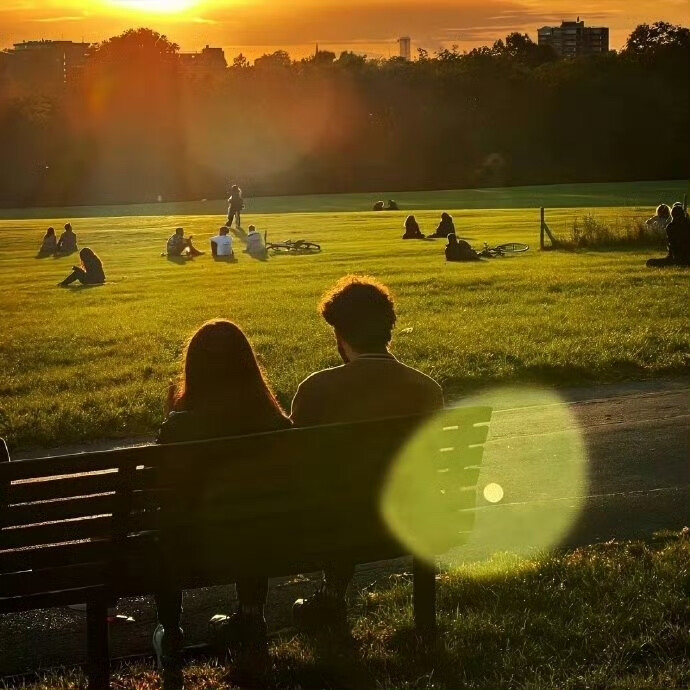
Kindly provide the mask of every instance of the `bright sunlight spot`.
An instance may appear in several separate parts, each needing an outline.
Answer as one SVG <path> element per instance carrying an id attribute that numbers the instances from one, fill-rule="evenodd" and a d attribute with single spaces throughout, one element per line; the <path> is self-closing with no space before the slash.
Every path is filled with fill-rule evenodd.
<path id="1" fill-rule="evenodd" d="M 152 13 L 167 14 L 179 13 L 191 9 L 199 4 L 199 0 L 107 0 L 110 5 L 118 8 Z"/>
<path id="2" fill-rule="evenodd" d="M 504 495 L 503 489 L 499 484 L 495 483 L 490 483 L 485 486 L 483 493 L 484 497 L 488 503 L 499 503 L 502 499 Z"/>

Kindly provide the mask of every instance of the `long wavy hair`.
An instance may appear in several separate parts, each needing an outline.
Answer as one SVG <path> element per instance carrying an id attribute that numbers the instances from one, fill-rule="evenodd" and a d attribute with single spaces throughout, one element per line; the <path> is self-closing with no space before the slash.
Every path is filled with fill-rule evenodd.
<path id="1" fill-rule="evenodd" d="M 174 399 L 173 410 L 178 411 L 219 410 L 246 418 L 266 418 L 286 417 L 265 379 L 252 347 L 243 331 L 235 324 L 227 320 L 215 319 L 205 323 L 188 339 L 183 356 L 183 371 Z"/>
<path id="2" fill-rule="evenodd" d="M 80 250 L 79 255 L 83 269 L 88 272 L 100 269 L 102 269 L 102 263 L 99 257 L 89 247 L 85 247 Z"/>

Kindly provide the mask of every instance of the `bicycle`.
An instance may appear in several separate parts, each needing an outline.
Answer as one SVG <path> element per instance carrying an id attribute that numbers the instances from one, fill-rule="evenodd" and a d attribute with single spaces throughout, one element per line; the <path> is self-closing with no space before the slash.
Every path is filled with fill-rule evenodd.
<path id="1" fill-rule="evenodd" d="M 313 254 L 321 251 L 321 246 L 317 243 L 301 239 L 296 241 L 291 240 L 275 243 L 265 242 L 266 250 L 270 251 L 274 254 L 290 254 L 294 255 Z"/>
<path id="2" fill-rule="evenodd" d="M 477 252 L 478 256 L 486 258 L 494 258 L 503 257 L 510 254 L 523 253 L 529 250 L 529 245 L 517 242 L 500 244 L 493 247 L 489 247 L 488 243 L 485 242 L 482 251 Z"/>

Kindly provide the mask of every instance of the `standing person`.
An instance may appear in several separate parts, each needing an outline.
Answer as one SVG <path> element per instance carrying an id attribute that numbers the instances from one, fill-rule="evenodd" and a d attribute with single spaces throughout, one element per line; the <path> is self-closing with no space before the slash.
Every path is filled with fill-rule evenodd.
<path id="1" fill-rule="evenodd" d="M 319 307 L 320 314 L 333 329 L 337 348 L 344 364 L 314 373 L 300 384 L 292 403 L 291 418 L 295 426 L 310 426 L 434 412 L 444 407 L 441 387 L 427 375 L 398 361 L 389 351 L 396 316 L 393 298 L 386 287 L 372 278 L 346 275 L 323 297 Z M 354 563 L 324 563 L 324 577 L 321 588 L 312 597 L 297 600 L 292 608 L 295 625 L 304 630 L 316 630 L 323 627 L 341 627 L 346 625 L 345 593 L 354 572 Z"/>
<path id="2" fill-rule="evenodd" d="M 212 256 L 215 258 L 233 258 L 234 256 L 232 239 L 228 234 L 229 230 L 227 226 L 224 226 L 219 229 L 219 234 L 211 239 L 211 246 Z"/>
<path id="3" fill-rule="evenodd" d="M 179 257 L 185 255 L 191 257 L 202 255 L 204 252 L 196 249 L 192 243 L 192 236 L 184 238 L 184 230 L 182 227 L 178 227 L 173 235 L 168 240 L 166 246 L 166 252 L 168 257 Z"/>
<path id="4" fill-rule="evenodd" d="M 241 220 L 240 218 L 241 212 L 244 208 L 244 201 L 241 190 L 238 185 L 233 184 L 231 188 L 230 195 L 228 199 L 228 215 L 227 226 L 231 228 L 233 220 L 236 218 L 236 228 L 241 228 Z"/>
<path id="5" fill-rule="evenodd" d="M 292 426 L 272 392 L 257 361 L 251 345 L 242 330 L 230 321 L 218 319 L 204 323 L 189 339 L 183 355 L 183 371 L 180 383 L 169 390 L 168 406 L 171 410 L 160 429 L 157 442 L 162 444 L 201 440 L 285 429 Z M 222 638 L 229 644 L 235 643 L 257 655 L 267 653 L 266 628 L 264 608 L 268 587 L 268 578 L 253 578 L 239 579 L 236 584 L 239 603 L 237 611 L 230 616 L 218 615 L 211 619 L 210 626 L 215 635 Z M 164 678 L 164 687 L 182 687 L 182 660 L 183 632 L 179 625 L 182 608 L 182 593 L 164 580 L 156 597 L 159 623 L 154 633 L 153 643 Z"/>
<path id="6" fill-rule="evenodd" d="M 59 254 L 65 255 L 73 253 L 77 251 L 77 239 L 76 235 L 73 231 L 71 224 L 69 222 L 64 225 L 64 231 L 61 235 L 57 243 L 56 249 L 56 253 Z"/>
<path id="7" fill-rule="evenodd" d="M 420 228 L 414 216 L 410 214 L 406 219 L 404 224 L 405 232 L 402 238 L 403 240 L 412 239 L 424 239 L 425 235 L 421 233 Z"/>
<path id="8" fill-rule="evenodd" d="M 86 247 L 81 250 L 79 254 L 81 262 L 81 266 L 73 266 L 73 270 L 71 274 L 58 284 L 59 287 L 66 287 L 77 280 L 83 285 L 94 285 L 103 284 L 106 280 L 101 260 L 90 248 Z"/>
<path id="9" fill-rule="evenodd" d="M 666 257 L 655 259 L 649 259 L 646 263 L 646 267 L 686 266 L 690 265 L 690 222 L 684 209 L 682 204 L 676 203 L 671 210 L 671 221 L 666 227 L 668 253 Z"/>
<path id="10" fill-rule="evenodd" d="M 46 232 L 42 241 L 42 244 L 39 250 L 38 257 L 44 257 L 55 254 L 57 250 L 57 238 L 53 227 L 49 227 Z"/>

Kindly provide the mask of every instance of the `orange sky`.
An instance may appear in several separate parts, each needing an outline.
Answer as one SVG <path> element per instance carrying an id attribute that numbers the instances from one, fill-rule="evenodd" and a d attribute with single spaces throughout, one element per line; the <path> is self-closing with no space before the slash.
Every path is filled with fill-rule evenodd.
<path id="1" fill-rule="evenodd" d="M 240 51 L 251 58 L 282 47 L 296 58 L 312 51 L 315 43 L 334 52 L 348 49 L 374 56 L 388 57 L 397 53 L 396 39 L 402 35 L 411 35 L 414 48 L 423 47 L 432 51 L 440 47 L 456 44 L 465 49 L 488 44 L 514 30 L 528 32 L 535 41 L 537 27 L 580 16 L 589 25 L 602 25 L 611 27 L 611 46 L 619 49 L 629 33 L 637 24 L 661 19 L 686 26 L 690 24 L 689 0 L 350 0 L 346 2 L 335 0 L 0 0 L 0 48 L 10 47 L 14 42 L 44 38 L 97 42 L 131 27 L 148 26 L 165 34 L 185 50 L 196 50 L 207 44 L 224 47 L 229 60 Z"/>

